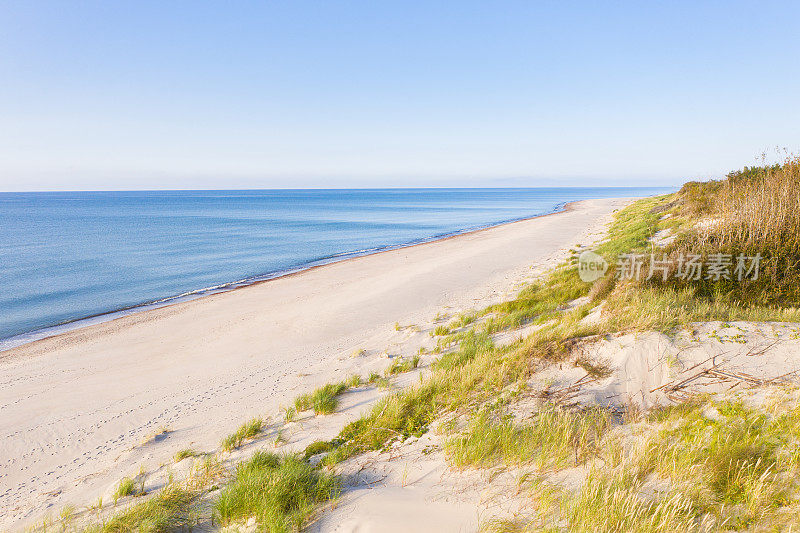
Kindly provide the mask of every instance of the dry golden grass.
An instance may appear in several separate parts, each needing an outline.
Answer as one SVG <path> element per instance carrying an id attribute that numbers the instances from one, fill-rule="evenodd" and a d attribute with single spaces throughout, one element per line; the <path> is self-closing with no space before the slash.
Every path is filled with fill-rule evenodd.
<path id="1" fill-rule="evenodd" d="M 800 246 L 800 158 L 789 158 L 781 165 L 733 173 L 723 183 L 716 196 L 718 204 L 715 210 L 720 215 L 721 223 L 714 233 L 719 238 L 721 246 L 735 246 L 747 248 L 760 248 L 777 249 Z"/>
<path id="2" fill-rule="evenodd" d="M 724 181 L 686 184 L 677 195 L 676 204 L 673 214 L 683 214 L 693 218 L 693 227 L 663 251 L 674 260 L 680 255 L 699 254 L 706 258 L 713 254 L 727 254 L 731 256 L 731 279 L 703 279 L 689 283 L 695 288 L 698 297 L 722 296 L 729 301 L 744 305 L 756 304 L 783 307 L 800 307 L 800 158 L 792 157 L 778 165 L 748 168 L 730 173 Z M 738 256 L 752 257 L 758 254 L 761 258 L 758 279 L 739 279 L 734 270 Z M 687 282 L 670 279 L 666 285 Z"/>

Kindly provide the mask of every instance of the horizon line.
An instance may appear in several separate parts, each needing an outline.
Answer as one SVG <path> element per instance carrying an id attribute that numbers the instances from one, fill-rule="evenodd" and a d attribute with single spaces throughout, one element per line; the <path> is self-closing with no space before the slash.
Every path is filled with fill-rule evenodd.
<path id="1" fill-rule="evenodd" d="M 677 188 L 681 185 L 613 185 L 589 186 L 567 185 L 565 186 L 514 186 L 500 187 L 496 186 L 454 187 L 441 186 L 419 187 L 403 187 L 399 186 L 379 187 L 281 187 L 259 188 L 200 188 L 196 189 L 180 188 L 146 189 L 51 189 L 29 190 L 0 190 L 0 194 L 62 193 L 77 193 L 82 192 L 101 193 L 124 192 L 200 192 L 204 191 L 213 192 L 240 191 L 340 191 L 365 190 L 474 190 L 478 189 L 493 190 L 505 189 L 510 190 L 533 189 L 644 189 L 667 188 Z"/>

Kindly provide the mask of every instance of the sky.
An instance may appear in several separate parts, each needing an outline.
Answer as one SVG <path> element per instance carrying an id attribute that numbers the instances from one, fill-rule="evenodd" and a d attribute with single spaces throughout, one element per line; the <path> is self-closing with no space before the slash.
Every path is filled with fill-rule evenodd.
<path id="1" fill-rule="evenodd" d="M 203 189 L 296 187 L 559 186 L 673 185 L 692 179 L 708 179 L 756 162 L 760 153 L 800 149 L 800 42 L 796 25 L 800 15 L 799 2 L 568 2 L 469 2 L 388 2 L 84 1 L 4 0 L 0 5 L 0 190 Z"/>

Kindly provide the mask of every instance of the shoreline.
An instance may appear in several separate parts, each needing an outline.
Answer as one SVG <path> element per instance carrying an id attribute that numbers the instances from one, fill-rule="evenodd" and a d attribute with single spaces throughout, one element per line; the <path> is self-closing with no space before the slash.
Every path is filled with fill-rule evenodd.
<path id="1" fill-rule="evenodd" d="M 574 204 L 587 200 L 575 200 L 556 204 L 553 211 L 461 230 L 395 245 L 383 246 L 363 251 L 344 252 L 327 257 L 314 260 L 305 264 L 273 272 L 253 276 L 236 281 L 226 282 L 213 286 L 194 290 L 181 294 L 108 311 L 40 328 L 0 339 L 0 361 L 8 351 L 85 328 L 109 322 L 129 316 L 203 298 L 217 294 L 225 293 L 295 275 L 333 264 L 369 256 L 446 240 L 488 230 L 494 228 L 566 212 L 572 209 Z"/>
<path id="2" fill-rule="evenodd" d="M 395 357 L 411 357 L 422 348 L 431 349 L 437 340 L 430 336 L 440 312 L 452 317 L 514 296 L 523 285 L 567 258 L 574 246 L 591 244 L 603 234 L 613 212 L 629 203 L 629 198 L 574 201 L 566 210 L 417 245 L 343 260 L 248 286 L 125 316 L 23 345 L 0 354 L 2 369 L 0 439 L 0 530 L 22 527 L 50 509 L 69 504 L 81 505 L 104 495 L 108 501 L 121 477 L 134 475 L 141 467 L 169 463 L 179 449 L 212 450 L 244 420 L 259 416 L 274 420 L 295 397 L 325 383 L 382 372 Z M 338 430 L 332 418 L 320 417 L 319 439 L 333 438 Z M 361 404 L 349 408 L 347 417 L 360 416 Z"/>

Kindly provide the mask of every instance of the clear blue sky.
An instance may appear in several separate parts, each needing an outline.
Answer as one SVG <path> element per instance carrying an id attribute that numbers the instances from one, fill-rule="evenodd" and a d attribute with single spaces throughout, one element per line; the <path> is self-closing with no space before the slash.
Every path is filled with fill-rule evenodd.
<path id="1" fill-rule="evenodd" d="M 800 2 L 389 2 L 5 1 L 0 4 L 0 190 L 376 186 L 492 186 L 674 184 L 693 178 L 712 177 L 754 161 L 758 153 L 777 147 L 800 149 Z"/>

